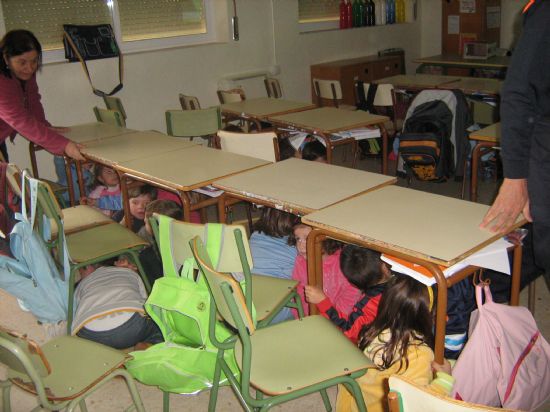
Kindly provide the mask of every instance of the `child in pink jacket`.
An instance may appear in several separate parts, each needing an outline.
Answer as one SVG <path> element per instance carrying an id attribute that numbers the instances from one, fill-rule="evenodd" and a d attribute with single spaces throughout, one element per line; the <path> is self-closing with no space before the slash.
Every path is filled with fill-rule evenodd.
<path id="1" fill-rule="evenodd" d="M 361 293 L 356 287 L 352 286 L 344 276 L 340 268 L 340 263 L 341 243 L 331 240 L 326 240 L 323 245 L 323 255 L 322 259 L 323 277 L 323 291 L 337 309 L 341 312 L 347 314 L 351 312 Z M 309 314 L 309 307 L 305 299 L 304 288 L 308 283 L 307 258 L 306 244 L 308 235 L 312 227 L 302 224 L 297 224 L 293 230 L 293 234 L 289 238 L 289 244 L 296 246 L 298 253 L 292 275 L 293 279 L 299 281 L 297 290 L 300 295 L 305 316 Z M 294 317 L 298 316 L 296 311 L 294 311 Z"/>

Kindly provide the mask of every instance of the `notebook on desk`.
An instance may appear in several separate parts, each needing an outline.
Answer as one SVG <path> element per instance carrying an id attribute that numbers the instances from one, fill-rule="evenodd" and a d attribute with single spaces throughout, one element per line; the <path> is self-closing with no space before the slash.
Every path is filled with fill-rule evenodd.
<path id="1" fill-rule="evenodd" d="M 446 278 L 448 278 L 462 269 L 470 265 L 490 269 L 510 275 L 511 273 L 507 250 L 513 244 L 501 238 L 474 254 L 459 262 L 449 267 L 439 266 Z M 422 266 L 388 254 L 383 254 L 381 259 L 390 265 L 393 271 L 407 275 L 428 286 L 434 285 L 436 280 L 428 269 Z"/>

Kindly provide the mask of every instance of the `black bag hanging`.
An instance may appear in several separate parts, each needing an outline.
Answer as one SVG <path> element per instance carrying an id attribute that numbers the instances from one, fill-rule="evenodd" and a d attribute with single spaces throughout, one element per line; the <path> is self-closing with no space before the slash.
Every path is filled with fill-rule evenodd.
<path id="1" fill-rule="evenodd" d="M 72 25 L 67 24 L 63 25 L 64 32 L 63 39 L 65 54 L 65 58 L 72 62 L 80 61 L 95 95 L 101 97 L 113 95 L 122 89 L 123 85 L 123 58 L 119 48 L 112 28 L 110 24 L 88 25 Z M 119 83 L 110 93 L 106 93 L 94 87 L 87 67 L 86 60 L 91 60 L 118 57 L 119 61 Z"/>

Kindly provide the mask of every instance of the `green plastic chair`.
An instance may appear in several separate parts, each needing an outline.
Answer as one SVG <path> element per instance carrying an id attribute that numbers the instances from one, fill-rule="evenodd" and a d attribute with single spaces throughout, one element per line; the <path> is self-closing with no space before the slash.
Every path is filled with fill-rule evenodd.
<path id="1" fill-rule="evenodd" d="M 112 96 L 105 96 L 104 94 L 103 98 L 106 108 L 110 110 L 114 110 L 119 112 L 122 116 L 125 121 L 127 119 L 127 115 L 125 111 L 124 107 L 120 98 Z"/>
<path id="2" fill-rule="evenodd" d="M 121 113 L 117 110 L 103 109 L 96 106 L 93 109 L 96 119 L 99 122 L 105 123 L 120 127 L 126 127 L 125 119 Z"/>
<path id="3" fill-rule="evenodd" d="M 47 183 L 38 180 L 38 195 L 37 216 L 45 215 L 52 224 L 49 233 L 64 233 L 64 236 L 51 236 L 47 244 L 54 252 L 53 256 L 59 266 L 63 268 L 64 256 L 64 240 L 66 243 L 66 247 L 69 257 L 70 272 L 69 285 L 69 295 L 67 325 L 67 331 L 70 335 L 73 316 L 74 292 L 77 275 L 79 269 L 88 265 L 98 263 L 121 255 L 125 253 L 136 266 L 147 290 L 150 291 L 150 285 L 139 259 L 138 254 L 141 249 L 149 244 L 124 226 L 116 223 L 88 226 L 79 230 L 68 233 L 64 230 L 63 215 L 61 210 Z M 38 230 L 43 234 L 48 232 L 43 219 L 38 219 Z"/>
<path id="4" fill-rule="evenodd" d="M 209 331 L 211 340 L 218 348 L 218 360 L 210 395 L 209 411 L 215 411 L 219 386 L 218 381 L 223 369 L 245 410 L 266 410 L 275 405 L 319 391 L 327 411 L 332 410 L 326 389 L 341 383 L 354 395 L 359 411 L 365 412 L 366 409 L 359 384 L 354 380 L 365 374 L 367 368 L 374 367 L 373 363 L 327 319 L 321 316 L 310 316 L 299 320 L 289 321 L 259 329 L 255 326 L 240 285 L 228 274 L 218 272 L 212 269 L 207 253 L 200 238 L 196 236 L 191 243 L 195 259 L 201 272 L 206 278 L 214 303 L 211 307 L 211 318 L 215 318 L 216 312 L 237 331 L 237 335 L 222 343 L 216 339 L 213 326 Z M 223 357 L 224 351 L 234 348 L 237 362 L 241 370 L 240 376 L 233 375 Z"/>
<path id="5" fill-rule="evenodd" d="M 0 387 L 2 388 L 3 412 L 11 412 L 10 390 L 13 385 L 37 396 L 39 404 L 33 411 L 45 409 L 57 411 L 66 408 L 70 412 L 79 406 L 81 411 L 86 412 L 85 398 L 114 378 L 119 376 L 124 379 L 128 387 L 133 403 L 131 408 L 141 412 L 145 410 L 133 378 L 122 366 L 130 356 L 119 351 L 97 343 L 76 337 L 66 336 L 56 338 L 41 346 L 22 335 L 0 328 L 0 362 L 8 367 L 8 380 L 0 380 Z"/>
<path id="6" fill-rule="evenodd" d="M 251 309 L 253 301 L 259 328 L 270 323 L 283 307 L 289 307 L 297 309 L 300 317 L 303 317 L 303 310 L 299 296 L 296 290 L 298 283 L 297 281 L 253 274 L 253 267 L 248 263 L 252 261 L 248 240 L 242 236 L 245 227 L 238 225 L 225 225 L 223 245 L 217 269 L 222 272 L 233 273 L 242 272 L 246 283 L 246 293 L 247 303 Z M 154 214 L 150 221 L 164 264 L 172 264 L 178 267 L 194 256 L 188 243 L 196 236 L 203 237 L 205 233 L 205 225 L 185 222 L 173 219 L 165 216 Z M 166 219 L 168 230 L 161 230 L 160 219 Z"/>
<path id="7" fill-rule="evenodd" d="M 191 110 L 169 110 L 165 112 L 167 130 L 167 134 L 171 136 L 187 138 L 191 140 L 195 137 L 202 137 L 208 140 L 210 146 L 212 146 L 212 140 L 215 136 L 218 130 L 221 129 L 221 117 L 219 107 Z"/>

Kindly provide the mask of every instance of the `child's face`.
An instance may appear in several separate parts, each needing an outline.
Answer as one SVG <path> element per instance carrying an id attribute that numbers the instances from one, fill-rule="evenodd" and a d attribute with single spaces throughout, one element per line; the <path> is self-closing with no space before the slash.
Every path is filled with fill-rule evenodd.
<path id="1" fill-rule="evenodd" d="M 312 229 L 307 226 L 298 226 L 294 231 L 294 235 L 296 239 L 296 247 L 299 255 L 306 258 L 307 254 L 307 248 L 306 250 L 307 242 L 307 238 Z"/>
<path id="2" fill-rule="evenodd" d="M 115 186 L 119 184 L 119 177 L 115 170 L 111 169 L 112 168 L 103 167 L 100 174 L 98 178 L 103 184 L 109 187 L 111 187 Z"/>
<path id="3" fill-rule="evenodd" d="M 142 194 L 137 197 L 129 199 L 130 212 L 133 217 L 140 220 L 145 220 L 145 207 L 153 200 L 149 194 Z"/>

